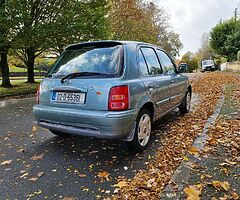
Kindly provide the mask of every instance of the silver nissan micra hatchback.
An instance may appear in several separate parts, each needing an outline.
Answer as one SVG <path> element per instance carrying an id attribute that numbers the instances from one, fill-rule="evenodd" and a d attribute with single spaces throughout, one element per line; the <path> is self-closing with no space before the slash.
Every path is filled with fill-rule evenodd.
<path id="1" fill-rule="evenodd" d="M 37 99 L 38 103 L 34 106 L 33 111 L 39 126 L 47 128 L 54 134 L 59 136 L 74 135 L 94 136 L 94 137 L 125 140 L 134 148 L 138 151 L 143 150 L 148 143 L 152 128 L 152 122 L 158 119 L 173 109 L 178 107 L 182 114 L 187 113 L 190 109 L 190 105 L 192 90 L 187 77 L 182 75 L 178 72 L 174 63 L 165 51 L 158 47 L 153 45 L 140 42 L 120 41 L 98 41 L 76 44 L 68 46 L 50 70 L 47 76 L 42 82 L 38 90 Z"/>

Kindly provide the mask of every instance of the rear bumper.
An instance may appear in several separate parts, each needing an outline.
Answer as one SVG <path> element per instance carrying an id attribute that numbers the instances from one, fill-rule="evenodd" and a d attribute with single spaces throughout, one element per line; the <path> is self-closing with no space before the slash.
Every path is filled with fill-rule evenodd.
<path id="1" fill-rule="evenodd" d="M 132 110 L 117 112 L 84 110 L 74 109 L 59 108 L 40 105 L 33 106 L 33 113 L 37 122 L 39 126 L 52 130 L 62 132 L 68 134 L 88 136 L 92 136 L 100 138 L 119 139 L 127 139 L 130 135 L 131 131 L 133 131 L 137 113 L 136 109 Z"/>

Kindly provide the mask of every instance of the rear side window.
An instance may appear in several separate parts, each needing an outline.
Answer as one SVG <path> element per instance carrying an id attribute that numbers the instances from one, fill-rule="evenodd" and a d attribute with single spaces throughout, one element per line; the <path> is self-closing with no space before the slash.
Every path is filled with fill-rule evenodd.
<path id="1" fill-rule="evenodd" d="M 142 47 L 141 50 L 143 54 L 147 64 L 149 70 L 149 74 L 151 75 L 155 75 L 163 73 L 162 72 L 157 56 L 154 50 L 155 49 L 144 47 Z"/>
<path id="2" fill-rule="evenodd" d="M 144 76 L 145 76 L 149 75 L 148 68 L 147 66 L 141 50 L 139 50 L 139 59 L 138 60 L 141 74 Z"/>
<path id="3" fill-rule="evenodd" d="M 160 50 L 157 50 L 157 53 L 160 59 L 162 65 L 165 69 L 167 74 L 174 74 L 176 73 L 174 63 L 173 65 L 172 61 L 167 54 Z"/>
<path id="4" fill-rule="evenodd" d="M 75 49 L 68 49 L 62 54 L 60 58 L 53 67 L 50 71 L 48 75 L 63 76 L 73 73 L 84 72 L 91 72 L 102 73 L 111 75 L 115 75 L 119 73 L 120 69 L 120 53 L 123 45 L 115 45 L 117 46 L 103 47 L 97 47 L 93 46 L 87 47 L 83 47 Z"/>

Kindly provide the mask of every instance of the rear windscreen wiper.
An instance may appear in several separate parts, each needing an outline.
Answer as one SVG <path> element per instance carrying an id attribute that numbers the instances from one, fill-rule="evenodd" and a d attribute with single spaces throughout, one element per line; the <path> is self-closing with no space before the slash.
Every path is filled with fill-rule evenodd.
<path id="1" fill-rule="evenodd" d="M 75 77 L 86 76 L 102 75 L 113 75 L 111 74 L 104 73 L 92 72 L 75 72 L 77 73 L 72 73 L 65 76 L 61 79 L 61 83 L 63 84 L 66 79 L 70 79 Z"/>

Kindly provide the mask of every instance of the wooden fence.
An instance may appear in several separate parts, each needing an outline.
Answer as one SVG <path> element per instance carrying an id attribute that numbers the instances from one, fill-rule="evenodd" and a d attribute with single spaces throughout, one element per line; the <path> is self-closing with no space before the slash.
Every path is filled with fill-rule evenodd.
<path id="1" fill-rule="evenodd" d="M 240 61 L 235 61 L 237 62 L 230 62 L 221 64 L 221 70 L 225 70 L 229 71 L 240 72 Z"/>

